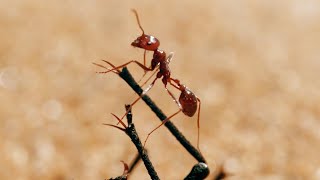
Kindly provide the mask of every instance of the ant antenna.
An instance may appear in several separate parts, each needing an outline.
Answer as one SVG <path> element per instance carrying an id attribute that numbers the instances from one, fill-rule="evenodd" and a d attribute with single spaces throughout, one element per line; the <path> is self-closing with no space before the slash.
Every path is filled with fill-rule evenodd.
<path id="1" fill-rule="evenodd" d="M 145 34 L 143 29 L 140 23 L 139 17 L 137 11 L 134 9 L 132 9 L 132 11 L 135 15 L 137 20 L 137 22 L 141 30 L 143 35 Z"/>

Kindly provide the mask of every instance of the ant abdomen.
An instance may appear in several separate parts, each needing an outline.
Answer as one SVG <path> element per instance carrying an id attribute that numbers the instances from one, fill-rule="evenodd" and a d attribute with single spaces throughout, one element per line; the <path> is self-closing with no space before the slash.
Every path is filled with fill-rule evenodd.
<path id="1" fill-rule="evenodd" d="M 179 99 L 179 101 L 182 107 L 182 112 L 186 115 L 190 117 L 191 117 L 196 113 L 197 109 L 197 99 L 194 93 L 188 89 L 186 87 L 181 93 Z"/>

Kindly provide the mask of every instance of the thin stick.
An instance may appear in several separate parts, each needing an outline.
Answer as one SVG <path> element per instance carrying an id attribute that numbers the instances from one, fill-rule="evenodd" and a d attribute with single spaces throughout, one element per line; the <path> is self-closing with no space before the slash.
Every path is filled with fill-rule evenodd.
<path id="1" fill-rule="evenodd" d="M 129 113 L 127 115 L 128 126 L 125 130 L 126 134 L 130 137 L 131 141 L 133 142 L 137 149 L 143 162 L 144 162 L 146 168 L 152 180 L 158 180 L 160 179 L 157 174 L 148 156 L 146 151 L 144 150 L 141 142 L 137 133 L 134 125 L 132 122 L 132 115 L 130 110 Z M 130 106 L 126 105 L 126 112 L 129 108 Z"/>
<path id="2" fill-rule="evenodd" d="M 133 171 L 136 166 L 140 161 L 141 159 L 140 154 L 136 154 L 135 158 L 133 159 L 129 166 L 128 174 L 129 174 Z M 145 151 L 147 154 L 146 148 Z"/>

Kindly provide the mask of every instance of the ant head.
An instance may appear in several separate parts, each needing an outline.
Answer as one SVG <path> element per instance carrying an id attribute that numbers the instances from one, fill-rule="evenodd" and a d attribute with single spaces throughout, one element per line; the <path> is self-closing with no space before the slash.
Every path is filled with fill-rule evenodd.
<path id="1" fill-rule="evenodd" d="M 140 48 L 151 51 L 153 51 L 157 50 L 160 44 L 159 40 L 153 36 L 149 35 L 142 34 L 141 36 L 140 36 L 135 40 L 131 43 L 132 46 Z"/>
<path id="2" fill-rule="evenodd" d="M 132 9 L 133 13 L 134 13 L 137 20 L 138 25 L 142 32 L 142 35 L 137 38 L 136 40 L 131 43 L 132 46 L 140 48 L 147 50 L 153 51 L 157 50 L 160 44 L 159 40 L 153 36 L 145 34 L 143 29 L 140 23 L 139 17 L 137 11 L 134 9 Z"/>

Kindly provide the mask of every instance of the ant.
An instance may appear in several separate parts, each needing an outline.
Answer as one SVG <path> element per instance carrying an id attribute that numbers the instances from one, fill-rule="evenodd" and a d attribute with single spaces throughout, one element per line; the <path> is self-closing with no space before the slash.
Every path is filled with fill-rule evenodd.
<path id="1" fill-rule="evenodd" d="M 172 51 L 167 57 L 165 52 L 158 49 L 160 42 L 158 39 L 153 36 L 145 34 L 143 29 L 140 23 L 139 17 L 137 11 L 133 9 L 132 10 L 136 17 L 138 25 L 142 32 L 142 35 L 132 42 L 131 45 L 135 47 L 141 48 L 145 50 L 144 55 L 144 64 L 142 64 L 136 60 L 132 60 L 126 63 L 116 67 L 111 63 L 109 61 L 103 60 L 102 61 L 112 66 L 112 70 L 102 65 L 93 62 L 93 64 L 108 70 L 96 73 L 107 73 L 112 72 L 118 74 L 120 73 L 119 69 L 125 67 L 131 63 L 135 63 L 144 70 L 146 75 L 146 71 L 160 70 L 154 72 L 148 79 L 145 83 L 157 72 L 156 78 L 152 82 L 142 93 L 130 106 L 124 115 L 120 118 L 119 118 L 113 114 L 112 115 L 118 119 L 118 124 L 120 123 L 123 125 L 122 119 L 126 116 L 131 109 L 133 105 L 139 101 L 154 85 L 157 79 L 161 78 L 166 90 L 176 103 L 179 107 L 179 111 L 170 116 L 166 119 L 162 121 L 162 123 L 148 134 L 145 144 L 149 136 L 157 129 L 168 121 L 173 117 L 182 111 L 186 115 L 190 117 L 194 115 L 197 110 L 197 104 L 199 101 L 198 116 L 197 124 L 198 126 L 198 140 L 197 147 L 199 150 L 199 131 L 200 125 L 199 125 L 201 101 L 195 94 L 184 85 L 180 84 L 179 80 L 171 78 L 171 72 L 169 66 L 170 61 L 173 57 Z M 145 67 L 145 54 L 147 50 L 154 52 L 152 61 L 151 62 L 151 67 Z M 181 93 L 178 101 L 170 91 L 166 87 L 168 83 L 180 91 Z"/>

